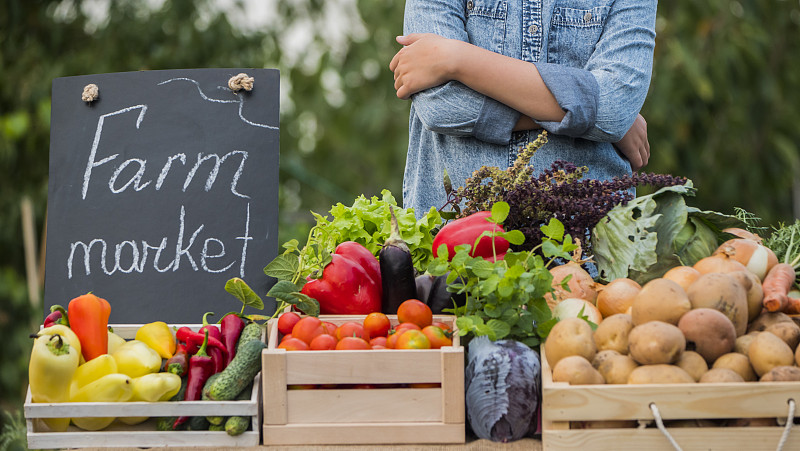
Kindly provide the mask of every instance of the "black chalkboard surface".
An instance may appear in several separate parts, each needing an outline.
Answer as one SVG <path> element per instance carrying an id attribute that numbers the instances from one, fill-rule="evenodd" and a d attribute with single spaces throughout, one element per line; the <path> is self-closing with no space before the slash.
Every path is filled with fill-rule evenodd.
<path id="1" fill-rule="evenodd" d="M 66 306 L 71 299 L 89 291 L 110 301 L 112 323 L 144 323 L 158 320 L 174 323 L 198 323 L 205 312 L 215 312 L 214 321 L 228 311 L 240 311 L 242 304 L 223 289 L 228 279 L 241 276 L 265 301 L 264 314 L 274 311 L 274 303 L 264 296 L 272 282 L 263 272 L 263 267 L 277 255 L 278 221 L 279 115 L 279 71 L 272 69 L 196 69 L 115 73 L 58 78 L 53 81 L 45 288 L 45 308 L 55 304 Z M 243 72 L 254 79 L 252 91 L 228 89 L 228 79 Z M 90 103 L 81 99 L 85 85 L 97 84 L 99 97 Z M 247 307 L 247 313 L 260 312 Z"/>

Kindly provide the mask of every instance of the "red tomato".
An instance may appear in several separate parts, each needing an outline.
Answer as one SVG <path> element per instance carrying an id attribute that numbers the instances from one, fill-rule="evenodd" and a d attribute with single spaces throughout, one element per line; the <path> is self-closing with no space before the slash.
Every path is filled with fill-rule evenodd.
<path id="1" fill-rule="evenodd" d="M 368 332 L 364 329 L 363 325 L 357 322 L 353 321 L 349 321 L 341 325 L 336 329 L 335 336 L 339 341 L 346 337 L 358 337 L 368 341 L 370 340 L 370 336 Z"/>
<path id="2" fill-rule="evenodd" d="M 291 334 L 292 329 L 297 322 L 301 319 L 300 315 L 295 312 L 287 312 L 280 315 L 277 323 L 278 329 L 281 334 L 286 335 Z"/>
<path id="3" fill-rule="evenodd" d="M 452 346 L 452 340 L 444 330 L 439 327 L 431 325 L 426 327 L 422 329 L 422 333 L 429 339 L 432 349 L 438 349 L 444 346 Z"/>
<path id="4" fill-rule="evenodd" d="M 290 334 L 286 334 L 285 336 L 284 334 L 281 340 L 281 342 L 282 342 L 290 338 L 292 338 L 292 335 Z"/>
<path id="5" fill-rule="evenodd" d="M 278 348 L 287 350 L 292 351 L 296 351 L 309 350 L 309 345 L 302 340 L 298 338 L 289 338 L 288 340 L 284 340 L 279 344 Z"/>
<path id="6" fill-rule="evenodd" d="M 387 336 L 391 326 L 390 320 L 384 313 L 378 312 L 374 312 L 367 315 L 363 321 L 363 328 L 368 332 L 370 337 Z"/>
<path id="7" fill-rule="evenodd" d="M 308 344 L 317 336 L 324 333 L 321 320 L 317 317 L 307 316 L 298 321 L 293 328 L 291 333 L 293 337 L 300 339 Z"/>
<path id="8" fill-rule="evenodd" d="M 430 307 L 426 304 L 416 299 L 409 299 L 400 304 L 397 311 L 397 315 L 399 323 L 407 322 L 411 322 L 417 325 L 421 328 L 431 325 L 433 317 Z"/>
<path id="9" fill-rule="evenodd" d="M 406 323 L 401 323 L 396 326 L 395 325 L 394 332 L 401 332 L 403 331 L 412 329 L 417 330 L 421 330 L 421 327 L 417 325 L 414 323 L 408 322 L 404 322 Z"/>
<path id="10" fill-rule="evenodd" d="M 374 347 L 377 345 L 384 346 L 385 348 L 387 340 L 387 337 L 383 336 L 380 336 L 373 338 L 368 342 Z"/>
<path id="11" fill-rule="evenodd" d="M 317 336 L 310 342 L 309 347 L 312 350 L 331 350 L 335 349 L 337 342 L 336 338 L 331 335 L 323 333 Z"/>
<path id="12" fill-rule="evenodd" d="M 446 323 L 439 321 L 435 321 L 430 325 L 436 326 L 440 328 L 445 331 L 451 331 L 452 329 L 450 325 Z"/>
<path id="13" fill-rule="evenodd" d="M 337 343 L 335 350 L 366 350 L 371 349 L 370 345 L 365 339 L 354 336 L 346 336 Z"/>
<path id="14" fill-rule="evenodd" d="M 382 345 L 376 344 L 377 345 L 372 345 L 372 349 L 375 350 L 383 350 L 388 349 L 387 347 Z"/>
<path id="15" fill-rule="evenodd" d="M 337 328 L 337 325 L 329 321 L 323 321 L 322 326 L 323 324 L 324 333 L 335 337 L 335 332 Z"/>
<path id="16" fill-rule="evenodd" d="M 395 347 L 397 349 L 431 349 L 431 344 L 428 338 L 419 330 L 409 330 L 402 333 L 398 338 Z"/>

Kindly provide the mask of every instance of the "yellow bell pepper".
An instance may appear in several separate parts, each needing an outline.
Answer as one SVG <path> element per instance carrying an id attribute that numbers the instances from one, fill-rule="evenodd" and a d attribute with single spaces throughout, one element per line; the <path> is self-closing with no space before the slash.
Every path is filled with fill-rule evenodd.
<path id="1" fill-rule="evenodd" d="M 79 355 L 75 347 L 70 345 L 66 338 L 59 334 L 42 334 L 35 339 L 29 364 L 29 382 L 32 402 L 39 403 L 56 403 L 69 401 L 69 388 L 72 377 L 78 366 Z M 44 422 L 51 430 L 62 432 L 66 430 L 69 423 L 69 418 L 44 418 Z"/>
<path id="2" fill-rule="evenodd" d="M 181 387 L 181 377 L 172 373 L 160 372 L 162 373 L 152 373 L 132 379 L 133 387 L 133 394 L 129 402 L 154 402 L 167 401 L 177 394 Z M 125 424 L 134 425 L 146 421 L 149 417 L 120 417 L 119 420 Z"/>
<path id="3" fill-rule="evenodd" d="M 57 324 L 44 328 L 39 331 L 37 335 L 41 336 L 44 335 L 52 335 L 57 334 L 63 336 L 71 346 L 75 348 L 80 357 L 82 352 L 82 347 L 79 339 L 77 335 L 68 327 L 64 325 Z"/>
<path id="4" fill-rule="evenodd" d="M 164 321 L 156 321 L 141 326 L 137 331 L 135 335 L 135 339 L 143 342 L 153 349 L 163 358 L 168 359 L 172 357 L 176 350 L 176 338 L 169 326 Z"/>
<path id="5" fill-rule="evenodd" d="M 70 396 L 70 402 L 126 402 L 132 397 L 133 391 L 133 386 L 131 378 L 125 374 L 117 373 L 112 373 L 101 377 L 94 381 L 87 384 Z M 103 429 L 110 425 L 115 419 L 115 417 L 73 417 L 72 422 L 78 427 L 85 430 L 95 431 Z"/>
<path id="6" fill-rule="evenodd" d="M 117 348 L 126 342 L 126 340 L 117 334 L 109 330 L 108 333 L 108 354 L 112 354 Z"/>
<path id="7" fill-rule="evenodd" d="M 70 387 L 70 395 L 76 394 L 79 389 L 107 374 L 118 373 L 118 368 L 115 360 L 110 354 L 103 354 L 87 362 L 80 365 L 74 373 Z"/>
<path id="8" fill-rule="evenodd" d="M 158 353 L 143 342 L 138 340 L 130 340 L 120 346 L 111 354 L 117 363 L 118 371 L 133 378 L 160 371 L 162 359 Z"/>

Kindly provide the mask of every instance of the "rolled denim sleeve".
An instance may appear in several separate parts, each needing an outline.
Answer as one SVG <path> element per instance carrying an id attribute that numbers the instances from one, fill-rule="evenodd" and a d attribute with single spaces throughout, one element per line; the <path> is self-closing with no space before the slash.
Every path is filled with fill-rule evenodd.
<path id="1" fill-rule="evenodd" d="M 651 79 L 655 38 L 656 0 L 634 0 L 623 2 L 615 2 L 604 24 L 603 33 L 584 68 L 570 68 L 548 63 L 536 63 L 543 80 L 567 114 L 561 122 L 538 122 L 550 132 L 597 141 L 615 142 L 620 140 L 630 128 L 644 103 Z"/>
<path id="2" fill-rule="evenodd" d="M 458 136 L 470 136 L 480 140 L 495 144 L 507 144 L 511 138 L 512 130 L 520 116 L 519 112 L 495 100 L 481 94 L 456 81 L 451 81 L 442 85 L 413 94 L 412 99 L 415 113 L 425 128 L 436 133 Z M 466 21 L 464 5 L 459 2 L 436 0 L 408 0 L 405 6 L 404 33 L 432 33 L 448 38 L 469 42 L 465 26 Z"/>

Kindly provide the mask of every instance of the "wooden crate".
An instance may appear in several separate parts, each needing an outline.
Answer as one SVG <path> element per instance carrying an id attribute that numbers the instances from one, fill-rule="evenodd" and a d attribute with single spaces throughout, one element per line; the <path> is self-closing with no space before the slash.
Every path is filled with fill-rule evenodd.
<path id="1" fill-rule="evenodd" d="M 542 351 L 543 430 L 542 437 L 544 450 L 588 449 L 597 450 L 673 450 L 674 448 L 662 431 L 653 425 L 643 428 L 636 427 L 624 428 L 570 429 L 570 422 L 585 421 L 630 420 L 651 422 L 655 418 L 650 406 L 654 403 L 659 414 L 666 423 L 666 430 L 683 450 L 776 450 L 784 430 L 783 426 L 749 427 L 706 426 L 702 427 L 670 427 L 670 420 L 711 420 L 753 418 L 780 418 L 785 420 L 789 411 L 789 399 L 800 405 L 800 382 L 768 382 L 624 385 L 572 385 L 553 382 L 551 369 Z M 800 425 L 794 425 L 782 449 L 800 449 Z M 796 415 L 800 416 L 799 406 Z"/>
<path id="2" fill-rule="evenodd" d="M 108 403 L 98 402 L 74 403 L 32 403 L 29 388 L 24 406 L 27 428 L 28 447 L 32 449 L 97 447 L 170 447 L 181 446 L 202 447 L 257 446 L 260 442 L 261 407 L 261 373 L 254 378 L 254 387 L 250 399 L 245 401 L 205 401 Z M 224 416 L 251 416 L 251 429 L 238 436 L 231 436 L 223 431 L 156 431 L 155 416 L 197 416 L 219 415 Z M 66 432 L 51 432 L 38 419 L 44 418 L 83 417 L 125 417 L 146 416 L 151 418 L 140 424 L 132 426 L 116 421 L 106 429 L 99 431 L 86 431 L 71 425 Z M 127 340 L 133 338 L 140 325 L 112 325 L 115 332 Z M 186 325 L 194 330 L 198 330 L 203 325 Z"/>
<path id="3" fill-rule="evenodd" d="M 268 348 L 262 352 L 263 396 L 263 435 L 263 445 L 377 444 L 434 443 L 465 443 L 464 366 L 464 349 L 455 335 L 453 346 L 432 350 L 287 351 L 276 348 L 280 338 L 275 319 L 268 324 Z M 363 321 L 363 316 L 322 315 L 321 319 L 339 324 L 349 321 Z M 399 388 L 336 388 L 340 384 L 395 384 Z M 294 390 L 288 386 L 309 384 L 335 387 Z M 409 388 L 400 384 L 440 384 L 433 388 Z M 434 320 L 454 324 L 453 316 L 435 316 Z M 388 315 L 393 324 L 397 324 L 396 315 Z"/>

